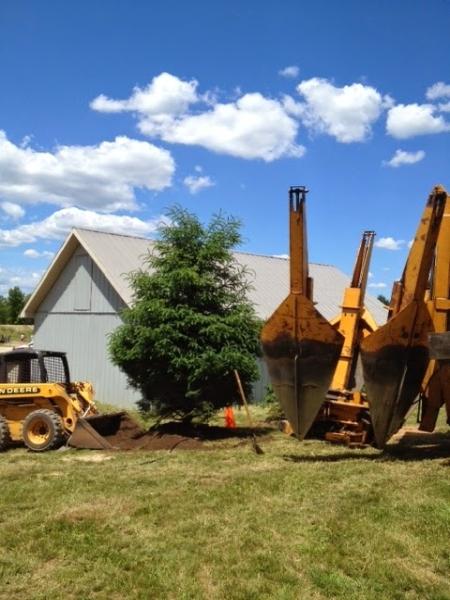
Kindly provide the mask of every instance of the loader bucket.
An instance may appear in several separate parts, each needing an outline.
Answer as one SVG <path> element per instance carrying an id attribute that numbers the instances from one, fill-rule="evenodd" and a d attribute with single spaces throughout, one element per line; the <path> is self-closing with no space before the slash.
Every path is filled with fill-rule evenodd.
<path id="1" fill-rule="evenodd" d="M 274 391 L 294 432 L 299 439 L 303 439 L 311 427 L 323 403 L 334 373 L 340 354 L 343 342 L 343 338 L 320 314 L 315 308 L 312 301 L 303 295 L 290 294 L 272 315 L 263 328 L 261 335 L 262 348 Z"/>
<path id="2" fill-rule="evenodd" d="M 383 449 L 388 440 L 402 425 L 409 410 L 420 392 L 422 381 L 429 362 L 428 334 L 432 325 L 429 313 L 424 302 L 413 302 L 363 341 L 361 345 L 361 355 L 366 391 L 369 402 L 376 446 Z"/>
<path id="3" fill-rule="evenodd" d="M 80 418 L 77 422 L 75 429 L 68 441 L 69 445 L 75 448 L 86 449 L 114 449 L 119 448 L 118 437 L 127 437 L 127 431 L 132 435 L 136 435 L 136 431 L 140 432 L 139 426 L 130 418 L 126 412 L 118 412 L 104 415 L 96 415 L 85 418 Z"/>
<path id="4" fill-rule="evenodd" d="M 290 247 L 290 293 L 267 321 L 261 332 L 261 344 L 274 391 L 294 432 L 299 439 L 303 439 L 309 430 L 323 403 L 339 358 L 344 338 L 315 308 L 312 299 L 312 281 L 308 276 L 305 202 L 307 190 L 303 187 L 291 187 L 289 191 Z"/>

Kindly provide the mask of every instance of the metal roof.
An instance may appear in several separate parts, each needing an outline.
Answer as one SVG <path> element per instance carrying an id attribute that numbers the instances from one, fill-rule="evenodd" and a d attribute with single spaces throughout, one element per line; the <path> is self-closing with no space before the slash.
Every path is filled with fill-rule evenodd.
<path id="1" fill-rule="evenodd" d="M 132 303 L 132 292 L 127 279 L 127 274 L 142 267 L 144 258 L 153 247 L 153 243 L 150 239 L 101 232 L 77 228 L 73 230 L 54 259 L 24 308 L 22 316 L 33 317 L 44 298 L 79 244 L 85 249 L 119 295 L 128 306 Z M 289 293 L 289 259 L 241 252 L 236 252 L 235 256 L 238 262 L 247 269 L 251 288 L 249 295 L 259 317 L 266 319 Z M 339 313 L 344 291 L 351 279 L 334 266 L 310 263 L 310 275 L 314 280 L 314 300 L 319 311 L 325 318 L 332 319 Z M 383 324 L 388 316 L 383 304 L 366 293 L 366 307 L 378 324 Z"/>

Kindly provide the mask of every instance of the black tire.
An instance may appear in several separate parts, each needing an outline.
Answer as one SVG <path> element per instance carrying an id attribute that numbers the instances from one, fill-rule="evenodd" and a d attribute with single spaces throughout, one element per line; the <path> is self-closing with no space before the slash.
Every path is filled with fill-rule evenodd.
<path id="1" fill-rule="evenodd" d="M 7 449 L 11 442 L 9 427 L 7 422 L 4 417 L 0 416 L 0 451 L 3 451 Z"/>
<path id="2" fill-rule="evenodd" d="M 23 424 L 22 435 L 25 444 L 31 451 L 40 452 L 55 449 L 63 444 L 65 440 L 65 434 L 61 417 L 56 413 L 50 410 L 43 409 L 32 412 L 26 417 Z"/>

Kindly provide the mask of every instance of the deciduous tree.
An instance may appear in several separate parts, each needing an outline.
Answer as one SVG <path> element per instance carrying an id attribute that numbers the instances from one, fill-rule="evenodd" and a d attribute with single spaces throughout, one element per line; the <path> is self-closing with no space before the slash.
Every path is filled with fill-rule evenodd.
<path id="1" fill-rule="evenodd" d="M 19 316 L 25 304 L 26 300 L 26 296 L 18 286 L 9 289 L 7 298 L 8 310 L 8 315 L 9 323 L 13 324 L 17 324 L 19 320 Z"/>

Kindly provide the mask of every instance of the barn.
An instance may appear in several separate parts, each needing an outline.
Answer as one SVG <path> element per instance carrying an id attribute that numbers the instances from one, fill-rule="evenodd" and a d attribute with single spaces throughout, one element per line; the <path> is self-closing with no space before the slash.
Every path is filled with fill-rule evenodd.
<path id="1" fill-rule="evenodd" d="M 132 293 L 126 275 L 140 268 L 146 255 L 154 245 L 149 239 L 82 229 L 73 229 L 58 252 L 24 308 L 21 316 L 34 319 L 35 325 L 34 343 L 37 348 L 65 351 L 68 357 L 72 380 L 87 380 L 94 384 L 98 400 L 122 407 L 132 407 L 140 396 L 127 385 L 126 377 L 109 359 L 107 349 L 108 336 L 121 322 L 120 311 L 132 303 Z M 289 260 L 284 258 L 236 252 L 236 260 L 248 269 L 252 287 L 249 296 L 259 317 L 265 319 L 271 314 L 287 294 L 289 286 Z M 314 280 L 314 297 L 318 310 L 329 320 L 339 313 L 344 290 L 350 279 L 333 265 L 310 264 L 310 274 Z M 366 296 L 366 307 L 379 325 L 386 320 L 386 309 L 376 298 Z M 261 378 L 254 386 L 254 400 L 262 400 L 268 380 L 264 365 L 261 363 Z"/>

